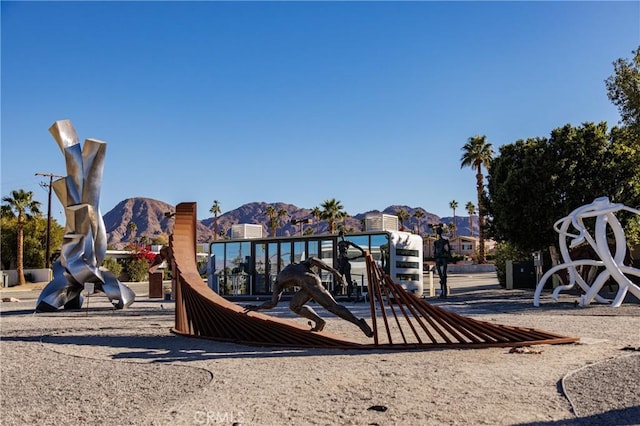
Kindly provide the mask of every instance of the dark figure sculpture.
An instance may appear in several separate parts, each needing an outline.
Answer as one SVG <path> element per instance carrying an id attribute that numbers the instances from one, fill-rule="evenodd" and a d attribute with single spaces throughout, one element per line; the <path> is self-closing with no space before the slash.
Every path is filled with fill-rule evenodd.
<path id="1" fill-rule="evenodd" d="M 434 255 L 436 267 L 440 280 L 441 292 L 440 297 L 444 298 L 448 295 L 447 280 L 447 266 L 448 262 L 451 257 L 451 252 L 449 240 L 441 236 L 443 232 L 442 225 L 436 227 L 437 238 L 434 243 Z"/>
<path id="2" fill-rule="evenodd" d="M 339 272 L 317 258 L 312 257 L 304 261 L 287 265 L 278 275 L 275 283 L 271 300 L 258 305 L 246 305 L 244 312 L 271 309 L 276 306 L 285 290 L 294 287 L 300 287 L 299 291 L 295 293 L 290 302 L 290 309 L 295 313 L 314 322 L 313 331 L 321 331 L 325 325 L 325 321 L 309 306 L 305 304 L 311 300 L 314 300 L 330 312 L 358 326 L 367 337 L 373 337 L 373 332 L 364 318 L 358 319 L 345 307 L 338 304 L 329 292 L 323 285 L 318 274 L 310 268 L 315 267 L 323 269 L 332 273 L 338 281 L 342 281 L 343 277 Z"/>
<path id="3" fill-rule="evenodd" d="M 338 258 L 337 260 L 338 272 L 344 276 L 347 284 L 347 300 L 352 301 L 353 281 L 351 277 L 351 267 L 350 260 L 358 259 L 365 256 L 365 251 L 356 244 L 345 239 L 345 233 L 341 230 L 339 233 L 340 240 L 338 242 Z M 354 247 L 362 253 L 355 257 L 349 258 L 347 255 L 349 247 Z"/>

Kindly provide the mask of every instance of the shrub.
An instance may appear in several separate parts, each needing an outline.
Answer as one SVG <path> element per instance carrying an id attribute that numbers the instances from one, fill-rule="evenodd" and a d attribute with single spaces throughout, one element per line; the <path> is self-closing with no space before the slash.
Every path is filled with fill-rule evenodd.
<path id="1" fill-rule="evenodd" d="M 117 262 L 118 261 L 114 258 L 110 257 L 106 257 L 103 262 L 102 266 L 106 269 L 108 270 L 117 278 L 119 277 L 123 269 L 121 264 Z"/>
<path id="2" fill-rule="evenodd" d="M 132 259 L 127 263 L 125 268 L 130 280 L 134 282 L 138 282 L 146 280 L 148 276 L 149 263 L 144 259 Z"/>
<path id="3" fill-rule="evenodd" d="M 513 262 L 517 262 L 525 260 L 530 260 L 532 255 L 530 252 L 517 249 L 515 246 L 507 242 L 501 242 L 496 246 L 495 261 L 496 271 L 499 283 L 502 287 L 506 287 L 506 264 L 507 260 L 512 260 Z"/>

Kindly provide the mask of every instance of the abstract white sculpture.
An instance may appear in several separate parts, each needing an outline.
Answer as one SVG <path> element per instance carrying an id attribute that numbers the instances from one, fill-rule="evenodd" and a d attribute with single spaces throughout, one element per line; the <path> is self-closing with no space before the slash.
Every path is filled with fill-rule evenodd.
<path id="1" fill-rule="evenodd" d="M 571 289 L 577 283 L 585 292 L 580 301 L 580 306 L 588 306 L 594 299 L 600 303 L 610 302 L 597 294 L 610 277 L 618 283 L 619 289 L 610 307 L 620 307 L 628 291 L 640 299 L 640 287 L 629 279 L 625 274 L 632 275 L 640 277 L 640 270 L 623 264 L 627 248 L 625 235 L 620 223 L 613 213 L 624 210 L 640 215 L 640 210 L 633 209 L 620 204 L 611 203 L 607 197 L 595 198 L 592 203 L 577 208 L 566 217 L 556 222 L 553 227 L 559 234 L 559 242 L 563 263 L 552 268 L 544 274 L 537 285 L 534 297 L 534 306 L 539 306 L 540 294 L 548 278 L 561 269 L 567 269 L 569 276 L 569 284 L 557 287 L 553 292 L 553 300 L 557 301 L 560 291 Z M 593 249 L 599 259 L 582 259 L 572 260 L 567 243 L 567 238 L 571 238 L 570 249 L 578 246 L 586 241 Z M 577 271 L 575 267 L 584 265 L 606 267 L 597 276 L 591 285 L 586 282 Z M 595 240 L 590 234 L 584 224 L 584 218 L 595 217 Z M 607 239 L 607 225 L 611 227 L 615 240 L 615 254 L 612 254 Z M 577 235 L 568 232 L 570 224 L 578 231 Z"/>

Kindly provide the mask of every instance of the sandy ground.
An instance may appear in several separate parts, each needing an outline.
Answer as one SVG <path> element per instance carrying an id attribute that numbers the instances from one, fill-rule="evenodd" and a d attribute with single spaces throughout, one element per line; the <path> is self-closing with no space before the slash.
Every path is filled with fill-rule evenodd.
<path id="1" fill-rule="evenodd" d="M 502 290 L 495 282 L 495 274 L 452 277 L 453 295 L 446 300 L 428 299 L 433 303 L 466 316 L 507 325 L 530 327 L 580 338 L 580 343 L 532 347 L 529 353 L 511 353 L 509 348 L 415 351 L 358 351 L 253 347 L 178 336 L 169 332 L 173 324 L 173 302 L 149 299 L 138 291 L 138 299 L 128 310 L 114 311 L 104 297 L 93 297 L 83 310 L 33 314 L 37 292 L 26 292 L 19 302 L 2 303 L 0 322 L 0 418 L 3 425 L 46 424 L 167 425 L 227 424 L 254 425 L 423 425 L 440 424 L 537 425 L 640 424 L 640 305 L 634 300 L 616 309 L 603 306 L 575 307 L 576 294 L 562 296 L 559 303 L 551 302 L 549 293 L 543 295 L 541 308 L 532 307 L 532 290 Z M 344 337 L 361 338 L 356 327 L 318 309 L 327 320 L 327 330 Z M 301 322 L 290 314 L 284 302 L 270 313 Z M 368 317 L 368 305 L 348 304 L 357 315 Z"/>

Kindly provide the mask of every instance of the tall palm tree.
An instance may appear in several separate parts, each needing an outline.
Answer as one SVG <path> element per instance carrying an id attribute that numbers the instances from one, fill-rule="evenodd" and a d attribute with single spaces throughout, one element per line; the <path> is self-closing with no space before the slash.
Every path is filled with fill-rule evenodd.
<path id="1" fill-rule="evenodd" d="M 468 167 L 476 170 L 476 185 L 478 201 L 479 244 L 479 250 L 478 263 L 485 263 L 484 230 L 484 220 L 486 213 L 486 209 L 483 202 L 484 186 L 484 177 L 482 171 L 482 165 L 488 171 L 494 154 L 492 144 L 486 141 L 486 135 L 469 137 L 467 143 L 462 147 L 463 154 L 461 157 L 461 168 Z"/>
<path id="2" fill-rule="evenodd" d="M 403 231 L 405 230 L 405 223 L 404 225 L 405 220 L 409 219 L 410 215 L 403 209 L 398 209 L 396 212 L 396 216 L 399 218 L 400 222 L 400 230 Z"/>
<path id="3" fill-rule="evenodd" d="M 415 217 L 417 221 L 417 231 L 418 235 L 422 236 L 421 233 L 421 223 L 422 219 L 425 215 L 425 214 L 424 210 L 420 209 L 416 209 L 413 214 L 413 217 Z"/>
<path id="4" fill-rule="evenodd" d="M 459 204 L 458 203 L 456 200 L 452 200 L 451 202 L 450 200 L 449 206 L 453 211 L 453 222 L 455 225 L 456 221 L 456 210 Z M 457 228 L 457 226 L 453 231 L 453 235 L 455 238 L 455 232 Z"/>
<path id="5" fill-rule="evenodd" d="M 465 206 L 466 211 L 469 215 L 469 223 L 470 235 L 472 238 L 474 234 L 473 227 L 473 215 L 476 214 L 476 209 L 474 204 L 470 201 L 468 201 Z"/>
<path id="6" fill-rule="evenodd" d="M 40 215 L 40 202 L 33 200 L 33 191 L 13 190 L 10 196 L 2 198 L 2 202 L 7 203 L 3 208 L 6 212 L 10 209 L 11 212 L 17 216 L 17 242 L 16 265 L 18 280 L 18 285 L 25 285 L 23 258 L 24 260 L 24 227 L 26 220 L 30 219 L 32 215 Z"/>
<path id="7" fill-rule="evenodd" d="M 343 207 L 340 202 L 333 198 L 323 202 L 320 207 L 322 207 L 321 218 L 327 221 L 329 226 L 329 233 L 333 234 L 336 230 L 336 222 L 341 220 L 348 214 L 343 211 Z"/>
<path id="8" fill-rule="evenodd" d="M 321 209 L 317 206 L 316 206 L 312 209 L 311 213 L 312 217 L 314 217 L 316 221 L 316 229 L 315 233 L 318 234 L 319 230 L 319 224 L 322 214 L 322 213 Z"/>
<path id="9" fill-rule="evenodd" d="M 270 205 L 268 205 L 266 209 L 265 214 L 266 215 L 268 219 L 269 233 L 270 237 L 274 237 L 275 235 L 278 224 L 278 213 L 274 206 Z"/>
<path id="10" fill-rule="evenodd" d="M 283 223 L 287 223 L 288 213 L 284 208 L 280 208 L 277 212 L 278 223 L 278 227 L 281 227 Z"/>
<path id="11" fill-rule="evenodd" d="M 137 225 L 132 221 L 130 221 L 127 226 L 127 228 L 129 231 L 130 232 L 129 239 L 130 244 L 134 244 L 134 241 L 137 229 Z"/>
<path id="12" fill-rule="evenodd" d="M 217 222 L 218 214 L 221 213 L 221 209 L 220 204 L 218 200 L 214 200 L 213 204 L 209 211 L 214 217 L 214 240 L 217 240 L 218 232 L 218 224 Z"/>

